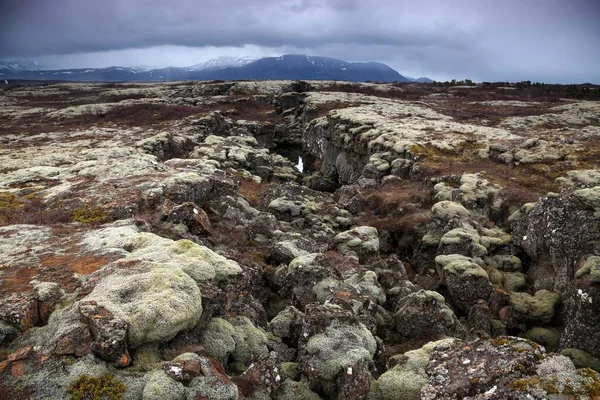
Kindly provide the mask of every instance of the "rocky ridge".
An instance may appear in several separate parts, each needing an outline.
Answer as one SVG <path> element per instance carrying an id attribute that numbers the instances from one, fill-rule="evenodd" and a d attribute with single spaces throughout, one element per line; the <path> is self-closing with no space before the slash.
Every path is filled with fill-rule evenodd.
<path id="1" fill-rule="evenodd" d="M 565 99 L 564 88 L 530 89 L 491 86 L 461 87 L 409 84 L 357 84 L 321 81 L 250 81 L 143 84 L 61 84 L 5 88 L 0 94 L 0 299 L 0 398 L 239 399 L 511 399 L 518 398 L 591 399 L 600 397 L 600 338 L 597 332 L 600 298 L 600 102 Z M 304 170 L 297 170 L 298 156 L 303 158 Z"/>

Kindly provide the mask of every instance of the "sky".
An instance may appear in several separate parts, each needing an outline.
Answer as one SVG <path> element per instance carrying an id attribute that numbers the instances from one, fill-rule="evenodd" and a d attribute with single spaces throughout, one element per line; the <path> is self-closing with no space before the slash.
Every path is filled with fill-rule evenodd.
<path id="1" fill-rule="evenodd" d="M 0 0 L 0 59 L 32 59 L 59 68 L 73 68 L 118 66 L 188 66 L 220 56 L 276 56 L 293 53 L 338 58 L 348 61 L 376 61 L 386 63 L 402 74 L 413 77 L 427 76 L 435 80 L 470 79 L 477 81 L 513 81 L 528 80 L 555 83 L 600 83 L 600 0 L 216 0 Z"/>

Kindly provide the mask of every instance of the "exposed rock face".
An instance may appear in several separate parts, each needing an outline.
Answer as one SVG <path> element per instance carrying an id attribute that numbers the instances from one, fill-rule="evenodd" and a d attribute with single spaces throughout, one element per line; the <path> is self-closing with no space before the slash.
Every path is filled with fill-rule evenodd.
<path id="1" fill-rule="evenodd" d="M 0 105 L 0 397 L 30 400 L 70 398 L 75 385 L 107 385 L 127 400 L 272 399 L 433 399 L 596 398 L 600 393 L 600 333 L 600 199 L 600 124 L 597 101 L 564 100 L 566 87 L 522 88 L 496 84 L 472 86 L 270 81 L 110 85 L 62 84 L 1 88 Z"/>
<path id="2" fill-rule="evenodd" d="M 512 337 L 501 337 L 490 340 L 469 343 L 458 340 L 448 345 L 438 346 L 432 354 L 427 366 L 428 384 L 422 388 L 421 395 L 423 399 L 442 399 L 457 398 L 480 399 L 549 398 L 554 395 L 571 396 L 586 398 L 591 395 L 589 388 L 597 384 L 598 374 L 588 369 L 576 370 L 570 359 L 559 355 L 547 356 L 541 347 L 532 342 Z"/>
<path id="3" fill-rule="evenodd" d="M 553 290 L 563 295 L 568 291 L 574 278 L 578 263 L 582 262 L 584 257 L 600 253 L 600 221 L 595 214 L 599 206 L 595 203 L 594 189 L 586 189 L 574 190 L 570 189 L 558 195 L 553 195 L 542 198 L 525 216 L 517 222 L 513 238 L 527 253 L 533 260 L 529 273 L 536 290 L 542 289 Z"/>
<path id="4" fill-rule="evenodd" d="M 439 293 L 431 291 L 420 290 L 401 299 L 396 306 L 396 310 L 393 316 L 393 325 L 401 340 L 413 339 L 422 342 L 432 341 L 447 336 L 456 337 L 460 337 L 464 335 L 464 328 L 452 311 L 445 303 L 445 299 Z"/>
<path id="5" fill-rule="evenodd" d="M 377 349 L 377 343 L 370 331 L 349 312 L 338 306 L 316 306 L 308 311 L 308 317 L 301 338 L 299 358 L 301 374 L 307 378 L 312 389 L 327 396 L 344 399 L 357 398 L 365 398 L 372 378 L 373 359 Z"/>

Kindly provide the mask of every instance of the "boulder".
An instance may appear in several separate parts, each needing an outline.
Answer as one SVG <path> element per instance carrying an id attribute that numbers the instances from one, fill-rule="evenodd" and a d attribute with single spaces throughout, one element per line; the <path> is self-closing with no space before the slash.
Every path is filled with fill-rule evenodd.
<path id="1" fill-rule="evenodd" d="M 550 194 L 540 199 L 530 211 L 513 220 L 513 239 L 515 243 L 523 248 L 532 260 L 528 275 L 535 290 L 545 289 L 553 291 L 563 295 L 570 289 L 577 265 L 587 256 L 600 254 L 600 219 L 595 216 L 596 211 L 595 204 L 597 189 L 582 189 L 576 191 L 572 188 L 563 190 L 560 194 Z"/>
<path id="2" fill-rule="evenodd" d="M 510 311 L 512 316 L 516 321 L 531 324 L 547 324 L 552 320 L 556 306 L 560 303 L 560 297 L 558 294 L 544 290 L 539 290 L 533 296 L 523 292 L 514 292 L 510 294 Z"/>
<path id="3" fill-rule="evenodd" d="M 162 370 L 156 370 L 146 374 L 146 383 L 143 390 L 142 400 L 186 400 L 186 390 L 183 384 L 173 379 L 166 373 Z"/>
<path id="4" fill-rule="evenodd" d="M 492 288 L 487 272 L 470 258 L 456 254 L 451 255 L 440 255 L 435 258 L 436 263 L 440 265 L 442 270 L 443 281 L 449 291 L 452 301 L 461 311 L 466 312 L 480 299 L 486 301 L 489 299 Z"/>
<path id="5" fill-rule="evenodd" d="M 335 242 L 337 245 L 337 251 L 343 255 L 349 254 L 351 252 L 356 254 L 361 262 L 365 263 L 373 260 L 378 257 L 379 249 L 379 241 L 377 229 L 373 227 L 365 226 L 361 226 L 342 232 L 335 236 Z"/>
<path id="6" fill-rule="evenodd" d="M 225 365 L 230 361 L 246 368 L 257 358 L 268 354 L 267 341 L 267 336 L 263 330 L 253 325 L 251 321 L 246 317 L 240 316 L 227 320 L 220 318 L 213 318 L 205 328 L 201 339 L 201 343 L 209 354 Z"/>
<path id="7" fill-rule="evenodd" d="M 170 340 L 180 331 L 191 328 L 199 322 L 202 311 L 201 293 L 195 281 L 180 268 L 159 266 L 151 264 L 147 264 L 127 270 L 119 270 L 101 280 L 90 294 L 83 299 L 84 304 L 94 303 L 111 314 L 115 318 L 124 322 L 127 326 L 127 342 L 130 348 L 134 348 L 144 343 Z"/>
<path id="8" fill-rule="evenodd" d="M 303 330 L 298 360 L 302 376 L 307 379 L 312 390 L 324 393 L 328 396 L 343 399 L 356 399 L 365 398 L 373 376 L 370 371 L 373 366 L 373 360 L 378 347 L 375 338 L 365 325 L 359 322 L 353 314 L 336 305 L 319 305 L 309 307 L 306 312 L 307 320 Z"/>
<path id="9" fill-rule="evenodd" d="M 369 394 L 369 400 L 394 400 L 398 399 L 409 400 L 421 400 L 421 390 L 427 383 L 426 367 L 430 357 L 436 347 L 445 347 L 455 339 L 450 338 L 428 343 L 419 349 L 409 351 L 399 356 L 393 356 L 397 363 L 393 368 L 383 374 L 376 380 L 372 383 Z"/>
<path id="10" fill-rule="evenodd" d="M 437 340 L 447 336 L 460 337 L 465 334 L 465 329 L 456 317 L 453 312 L 445 303 L 444 297 L 438 293 L 433 291 L 420 290 L 418 292 L 407 295 L 399 300 L 392 318 L 392 324 L 394 335 L 393 339 L 399 342 L 412 339 L 422 343 Z"/>
<path id="11" fill-rule="evenodd" d="M 569 358 L 558 355 L 547 356 L 539 345 L 527 340 L 513 337 L 498 337 L 498 338 L 468 342 L 457 340 L 445 347 L 440 346 L 433 351 L 426 369 L 429 382 L 421 389 L 421 398 L 426 400 L 460 398 L 467 398 L 475 400 L 494 399 L 504 400 L 525 398 L 534 399 L 563 398 L 593 398 L 600 382 L 598 374 L 588 369 L 576 370 Z"/>

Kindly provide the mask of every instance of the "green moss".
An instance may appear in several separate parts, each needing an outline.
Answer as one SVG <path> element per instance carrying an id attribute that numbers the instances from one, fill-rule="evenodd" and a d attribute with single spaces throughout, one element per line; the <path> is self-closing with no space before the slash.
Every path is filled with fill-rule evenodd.
<path id="1" fill-rule="evenodd" d="M 294 380 L 299 380 L 300 376 L 299 366 L 298 363 L 290 362 L 282 362 L 281 365 L 282 370 L 285 377 Z"/>
<path id="2" fill-rule="evenodd" d="M 76 208 L 72 212 L 70 220 L 85 223 L 100 223 L 104 222 L 108 219 L 108 215 L 105 210 L 98 206 L 90 204 L 86 204 Z"/>
<path id="3" fill-rule="evenodd" d="M 540 327 L 534 327 L 523 334 L 523 337 L 530 340 L 542 345 L 549 351 L 554 351 L 557 349 L 559 342 L 559 337 L 555 333 L 548 329 Z"/>
<path id="4" fill-rule="evenodd" d="M 90 377 L 86 375 L 82 375 L 74 382 L 68 386 L 67 391 L 70 395 L 72 400 L 121 400 L 126 387 L 122 382 L 114 379 L 109 373 L 99 378 Z"/>
<path id="5" fill-rule="evenodd" d="M 510 294 L 510 305 L 512 310 L 522 319 L 533 322 L 549 323 L 554 315 L 554 309 L 560 301 L 560 295 L 544 290 L 540 290 L 533 296 L 526 293 L 514 292 Z"/>
<path id="6" fill-rule="evenodd" d="M 560 354 L 569 357 L 577 368 L 590 368 L 599 372 L 600 372 L 600 359 L 592 356 L 584 351 L 577 349 L 571 348 L 567 348 L 560 351 Z"/>

